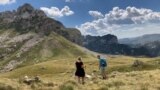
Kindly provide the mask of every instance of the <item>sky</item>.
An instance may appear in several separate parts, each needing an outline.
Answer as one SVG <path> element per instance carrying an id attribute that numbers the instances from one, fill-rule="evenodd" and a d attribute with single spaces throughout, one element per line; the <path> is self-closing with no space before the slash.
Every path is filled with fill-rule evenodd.
<path id="1" fill-rule="evenodd" d="M 119 38 L 130 38 L 139 36 L 147 34 L 160 34 L 160 0 L 0 0 L 0 12 L 11 10 L 16 10 L 17 8 L 25 3 L 27 3 L 31 4 L 34 8 L 39 9 L 45 12 L 48 17 L 61 21 L 66 27 L 70 27 L 79 29 L 83 35 L 87 35 L 100 36 L 108 34 L 112 34 L 117 36 Z"/>

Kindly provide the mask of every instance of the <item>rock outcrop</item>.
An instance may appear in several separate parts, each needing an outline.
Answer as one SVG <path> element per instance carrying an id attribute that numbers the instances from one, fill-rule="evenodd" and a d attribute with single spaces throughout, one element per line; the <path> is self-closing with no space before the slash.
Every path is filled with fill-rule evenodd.
<path id="1" fill-rule="evenodd" d="M 83 44 L 84 46 L 85 47 L 93 51 L 102 53 L 113 54 L 131 55 L 134 56 L 150 56 L 150 54 L 147 48 L 146 48 L 142 46 L 138 47 L 132 47 L 128 45 L 123 44 L 119 44 L 118 41 L 117 37 L 113 35 L 112 35 L 108 34 L 110 35 L 100 36 L 88 36 L 84 37 L 83 41 L 84 40 Z"/>
<path id="2" fill-rule="evenodd" d="M 52 32 L 54 32 L 60 35 L 61 35 L 67 39 L 74 42 L 78 44 L 80 44 L 83 42 L 79 42 L 83 40 L 80 40 L 81 36 L 80 32 L 76 29 L 71 29 L 70 31 L 70 28 L 66 28 L 62 23 L 52 18 L 47 17 L 45 13 L 43 11 L 36 9 L 29 4 L 24 4 L 24 5 L 19 7 L 17 10 L 18 11 L 8 11 L 0 13 L 0 21 L 1 19 L 0 25 L 0 29 L 13 28 L 19 32 L 23 34 L 29 32 L 35 32 L 43 36 L 44 35 L 48 35 Z M 73 34 L 70 34 L 71 33 Z"/>

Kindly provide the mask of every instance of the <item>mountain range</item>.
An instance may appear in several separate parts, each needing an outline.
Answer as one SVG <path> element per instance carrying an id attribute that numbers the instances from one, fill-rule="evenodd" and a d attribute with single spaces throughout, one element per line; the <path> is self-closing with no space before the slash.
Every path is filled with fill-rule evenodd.
<path id="1" fill-rule="evenodd" d="M 115 36 L 110 34 L 102 36 L 83 36 L 79 30 L 75 28 L 67 28 L 60 22 L 51 18 L 47 17 L 45 13 L 43 11 L 36 9 L 29 4 L 25 4 L 21 6 L 16 10 L 1 12 L 0 15 L 0 72 L 3 72 L 10 71 L 16 68 L 41 62 L 52 59 L 56 59 L 59 58 L 64 59 L 69 57 L 71 58 L 80 56 L 85 57 L 91 57 L 93 56 L 91 51 L 102 53 L 119 55 L 120 54 L 124 55 L 137 56 L 160 56 L 160 49 L 159 36 L 158 34 L 145 36 L 139 38 L 118 40 L 119 39 Z M 148 42 L 150 41 L 155 41 L 153 42 Z"/>
<path id="2" fill-rule="evenodd" d="M 93 51 L 102 53 L 113 54 L 117 55 L 118 54 L 134 56 L 142 56 L 155 57 L 160 56 L 160 34 L 156 34 L 146 35 L 140 37 L 132 38 L 119 39 L 114 35 L 113 35 L 107 34 L 109 35 L 99 36 L 89 36 L 89 35 L 84 37 L 83 43 L 84 47 L 88 48 L 88 49 Z"/>
<path id="3" fill-rule="evenodd" d="M 124 44 L 126 44 L 132 47 L 142 47 L 146 48 L 149 52 L 151 57 L 152 56 L 160 56 L 160 34 L 146 34 L 148 35 L 144 35 L 139 37 L 133 38 L 129 38 L 121 39 L 120 38 L 119 43 Z"/>
<path id="4" fill-rule="evenodd" d="M 124 44 L 137 45 L 142 45 L 152 42 L 156 41 L 160 41 L 160 34 L 149 34 L 145 35 L 133 38 L 126 38 L 117 40 L 120 42 L 118 43 Z"/>
<path id="5" fill-rule="evenodd" d="M 118 42 L 118 38 L 114 35 L 108 34 L 109 35 L 99 36 L 89 36 L 89 35 L 84 37 L 83 42 L 84 40 L 83 45 L 83 46 L 89 49 L 90 50 L 97 52 L 110 54 L 119 55 L 119 54 L 123 55 L 138 56 L 150 56 L 150 54 L 147 48 L 143 47 L 144 46 L 133 47 L 129 45 L 125 44 L 121 44 Z"/>
<path id="6" fill-rule="evenodd" d="M 45 13 L 43 11 L 36 9 L 29 4 L 25 4 L 21 6 L 16 10 L 1 12 L 0 15 L 0 72 L 3 72 L 10 71 L 16 68 L 41 62 L 52 59 L 55 59 L 61 57 L 61 59 L 65 59 L 65 58 L 82 56 L 83 57 L 87 57 L 89 56 L 85 49 L 77 45 L 82 45 L 82 40 L 80 31 L 74 28 L 67 28 L 60 22 L 51 18 L 47 17 Z"/>

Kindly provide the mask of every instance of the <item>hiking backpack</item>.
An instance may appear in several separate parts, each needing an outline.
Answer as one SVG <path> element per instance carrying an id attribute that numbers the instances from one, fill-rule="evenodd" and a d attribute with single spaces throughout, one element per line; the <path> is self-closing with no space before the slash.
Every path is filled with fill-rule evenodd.
<path id="1" fill-rule="evenodd" d="M 101 59 L 100 61 L 100 65 L 103 67 L 106 67 L 107 65 L 107 63 L 105 59 Z"/>

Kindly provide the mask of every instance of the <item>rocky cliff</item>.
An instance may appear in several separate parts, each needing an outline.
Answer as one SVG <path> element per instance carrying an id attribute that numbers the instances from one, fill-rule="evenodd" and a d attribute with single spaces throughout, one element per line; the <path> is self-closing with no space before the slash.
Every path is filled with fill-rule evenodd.
<path id="1" fill-rule="evenodd" d="M 93 51 L 102 53 L 113 54 L 131 55 L 132 56 L 151 56 L 151 54 L 147 48 L 143 46 L 133 47 L 132 47 L 128 45 L 118 43 L 118 40 L 116 36 L 108 34 L 109 35 L 99 36 L 85 36 L 83 40 L 85 41 L 83 43 L 84 47 L 85 47 Z"/>
<path id="2" fill-rule="evenodd" d="M 23 34 L 24 33 L 31 32 L 35 32 L 41 35 L 48 35 L 52 32 L 54 32 L 60 35 L 61 35 L 69 40 L 74 42 L 78 44 L 82 43 L 80 42 L 81 37 L 77 37 L 77 36 L 81 36 L 81 33 L 76 29 L 71 29 L 67 28 L 60 22 L 51 18 L 47 17 L 43 11 L 36 9 L 29 4 L 23 4 L 25 5 L 21 6 L 16 10 L 12 11 L 8 11 L 0 13 L 0 29 L 8 29 L 13 28 L 17 31 Z M 77 38 L 71 38 L 75 36 Z M 69 33 L 72 32 L 72 35 Z"/>

